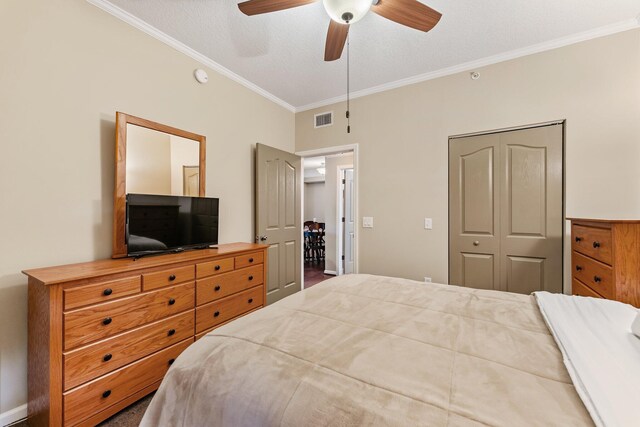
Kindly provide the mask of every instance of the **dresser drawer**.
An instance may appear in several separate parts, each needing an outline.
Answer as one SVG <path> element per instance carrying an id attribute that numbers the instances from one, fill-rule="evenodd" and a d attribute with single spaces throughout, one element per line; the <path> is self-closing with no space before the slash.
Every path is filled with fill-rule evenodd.
<path id="1" fill-rule="evenodd" d="M 225 258 L 217 260 L 203 263 L 196 264 L 197 278 L 201 278 L 209 276 L 223 273 L 231 271 L 234 269 L 234 258 Z"/>
<path id="2" fill-rule="evenodd" d="M 193 282 L 142 294 L 73 311 L 64 314 L 64 346 L 66 350 L 104 338 L 193 308 L 195 300 L 195 286 Z"/>
<path id="3" fill-rule="evenodd" d="M 196 290 L 196 306 L 213 301 L 261 284 L 263 283 L 263 264 L 254 266 L 223 274 L 203 279 L 198 279 Z"/>
<path id="4" fill-rule="evenodd" d="M 196 308 L 196 334 L 206 330 L 263 305 L 264 289 L 263 285 L 233 295 Z"/>
<path id="5" fill-rule="evenodd" d="M 103 282 L 95 284 L 70 288 L 64 290 L 64 310 L 68 310 L 84 306 L 107 301 L 135 294 L 140 293 L 141 289 L 141 276 L 135 276 L 127 278 Z"/>
<path id="6" fill-rule="evenodd" d="M 573 277 L 579 280 L 606 298 L 613 298 L 615 293 L 615 284 L 613 278 L 613 273 L 612 268 L 607 265 L 594 260 L 577 252 L 573 251 L 572 256 Z"/>
<path id="7" fill-rule="evenodd" d="M 194 280 L 195 278 L 195 269 L 193 265 L 190 266 L 178 267 L 151 273 L 143 274 L 143 290 L 148 291 L 171 285 L 173 285 Z"/>
<path id="8" fill-rule="evenodd" d="M 194 335 L 194 311 L 192 310 L 151 324 L 64 354 L 64 390 L 70 389 L 164 348 L 189 338 Z"/>
<path id="9" fill-rule="evenodd" d="M 572 291 L 573 295 L 588 297 L 604 298 L 598 294 L 587 286 L 574 278 L 572 281 Z"/>
<path id="10" fill-rule="evenodd" d="M 193 337 L 145 358 L 64 394 L 63 398 L 64 406 L 64 424 L 70 426 L 77 424 L 92 415 L 113 405 L 134 393 L 162 379 L 173 360 L 193 342 Z"/>
<path id="11" fill-rule="evenodd" d="M 248 315 L 260 309 L 262 307 L 258 307 L 254 309 L 244 313 L 240 315 L 235 318 L 217 325 L 214 327 L 210 328 L 198 333 L 195 337 L 195 341 L 196 341 L 218 328 L 230 322 L 240 318 Z"/>
<path id="12" fill-rule="evenodd" d="M 587 255 L 607 264 L 612 265 L 612 235 L 610 229 L 592 227 L 580 225 L 572 225 L 572 249 L 581 253 Z"/>
<path id="13" fill-rule="evenodd" d="M 235 267 L 236 269 L 245 267 L 257 264 L 262 264 L 264 261 L 263 256 L 264 258 L 264 252 L 256 252 L 252 253 L 235 257 Z"/>

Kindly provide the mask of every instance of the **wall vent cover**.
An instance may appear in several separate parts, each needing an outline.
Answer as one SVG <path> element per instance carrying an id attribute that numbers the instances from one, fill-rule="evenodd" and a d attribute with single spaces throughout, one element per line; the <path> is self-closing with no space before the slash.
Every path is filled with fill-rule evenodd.
<path id="1" fill-rule="evenodd" d="M 321 113 L 314 115 L 314 128 L 318 128 L 330 126 L 333 124 L 333 112 L 324 112 L 326 113 Z"/>

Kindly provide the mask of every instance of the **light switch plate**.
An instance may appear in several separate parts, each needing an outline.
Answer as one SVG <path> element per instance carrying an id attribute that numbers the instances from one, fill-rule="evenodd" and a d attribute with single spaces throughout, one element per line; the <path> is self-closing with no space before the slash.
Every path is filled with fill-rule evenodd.
<path id="1" fill-rule="evenodd" d="M 363 228 L 373 228 L 373 217 L 363 217 L 363 219 L 362 224 Z"/>
<path id="2" fill-rule="evenodd" d="M 432 218 L 425 218 L 424 223 L 424 228 L 428 230 L 432 230 L 433 228 L 433 223 Z"/>

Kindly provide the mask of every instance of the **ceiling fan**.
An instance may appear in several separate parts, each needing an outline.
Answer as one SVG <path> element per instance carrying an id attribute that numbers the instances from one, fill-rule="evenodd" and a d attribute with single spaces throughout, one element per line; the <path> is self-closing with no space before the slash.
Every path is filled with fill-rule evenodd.
<path id="1" fill-rule="evenodd" d="M 325 8 L 331 19 L 327 35 L 324 60 L 332 61 L 340 58 L 347 38 L 350 24 L 356 23 L 370 10 L 390 20 L 415 29 L 426 32 L 432 29 L 439 21 L 442 15 L 433 9 L 416 0 L 322 0 Z M 249 0 L 238 4 L 239 9 L 248 16 L 273 12 L 310 4 L 320 0 Z"/>

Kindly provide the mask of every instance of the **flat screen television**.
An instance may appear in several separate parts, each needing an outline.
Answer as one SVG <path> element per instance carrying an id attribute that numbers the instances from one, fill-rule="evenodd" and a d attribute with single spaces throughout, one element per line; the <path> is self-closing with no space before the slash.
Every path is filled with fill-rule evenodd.
<path id="1" fill-rule="evenodd" d="M 188 249 L 205 248 L 218 243 L 219 205 L 219 199 L 214 198 L 135 194 L 126 194 L 126 239 L 129 256 L 135 257 L 151 254 L 170 252 L 177 252 Z"/>

